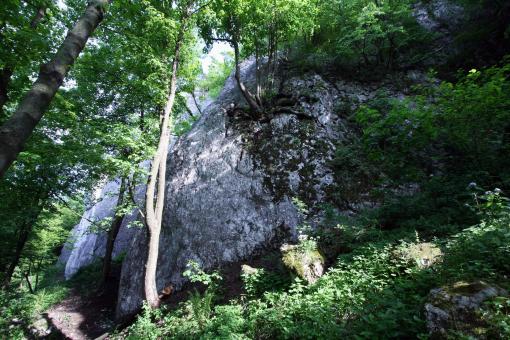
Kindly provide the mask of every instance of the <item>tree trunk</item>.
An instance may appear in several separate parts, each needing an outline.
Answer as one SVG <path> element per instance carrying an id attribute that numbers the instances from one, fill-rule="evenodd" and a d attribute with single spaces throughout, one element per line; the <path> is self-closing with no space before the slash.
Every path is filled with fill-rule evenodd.
<path id="1" fill-rule="evenodd" d="M 191 95 L 194 101 L 194 103 L 200 115 L 202 115 L 202 110 L 199 104 L 195 94 L 195 93 L 194 89 L 191 93 Z M 191 114 L 193 117 L 192 113 Z"/>
<path id="2" fill-rule="evenodd" d="M 11 80 L 13 73 L 11 68 L 5 67 L 4 69 L 0 70 L 0 118 L 4 110 L 3 109 L 4 105 L 7 103 L 8 99 L 8 87 Z"/>
<path id="3" fill-rule="evenodd" d="M 14 256 L 6 272 L 3 284 L 3 290 L 9 287 L 15 268 L 17 267 L 21 258 L 22 253 L 29 236 L 33 226 L 25 226 L 21 231 L 17 242 L 16 249 Z"/>
<path id="4" fill-rule="evenodd" d="M 37 263 L 36 273 L 34 289 L 36 292 L 38 288 L 39 279 L 39 277 L 41 266 L 42 260 L 39 260 L 38 265 Z"/>
<path id="5" fill-rule="evenodd" d="M 38 25 L 42 20 L 46 14 L 47 8 L 45 7 L 39 7 L 37 11 L 30 24 L 30 25 L 32 29 L 36 29 Z"/>
<path id="6" fill-rule="evenodd" d="M 233 45 L 235 54 L 235 77 L 239 88 L 244 97 L 249 105 L 251 110 L 252 110 L 255 117 L 253 118 L 259 118 L 262 111 L 261 107 L 258 104 L 255 98 L 252 93 L 248 90 L 244 84 L 241 79 L 240 58 L 240 52 L 238 40 L 235 36 L 232 41 Z"/>
<path id="7" fill-rule="evenodd" d="M 148 304 L 153 308 L 157 308 L 160 303 L 159 295 L 157 290 L 156 275 L 161 227 L 165 195 L 166 167 L 170 135 L 170 127 L 172 124 L 172 112 L 175 100 L 177 85 L 177 74 L 181 47 L 184 36 L 184 23 L 180 30 L 176 43 L 174 59 L 172 65 L 172 74 L 170 85 L 169 93 L 162 120 L 160 137 L 156 153 L 151 164 L 150 176 L 146 194 L 146 220 L 149 243 L 144 282 L 145 296 Z"/>
<path id="8" fill-rule="evenodd" d="M 29 290 L 31 294 L 35 294 L 35 292 L 32 286 L 30 279 L 31 272 L 32 262 L 30 262 L 28 271 L 24 271 L 24 273 L 23 274 L 26 280 Z"/>
<path id="9" fill-rule="evenodd" d="M 25 143 L 30 136 L 50 104 L 57 91 L 61 85 L 70 68 L 84 47 L 87 41 L 104 16 L 105 7 L 109 1 L 106 0 L 92 0 L 87 7 L 84 14 L 68 34 L 60 48 L 50 62 L 41 66 L 38 78 L 23 99 L 14 114 L 0 129 L 0 179 L 23 149 Z"/>
<path id="10" fill-rule="evenodd" d="M 0 71 L 0 115 L 2 114 L 4 106 L 8 100 L 8 89 L 13 73 L 14 68 L 12 64 L 11 67 L 4 67 L 4 69 Z M 30 27 L 35 30 L 46 14 L 47 8 L 43 6 L 38 9 L 31 22 Z"/>
<path id="11" fill-rule="evenodd" d="M 259 50 L 258 41 L 256 41 L 255 53 L 256 67 L 256 100 L 259 106 L 262 106 L 262 98 L 261 80 L 260 61 L 260 57 Z"/>
<path id="12" fill-rule="evenodd" d="M 105 255 L 103 262 L 103 285 L 107 283 L 111 270 L 112 253 L 113 253 L 115 241 L 118 234 L 124 218 L 126 214 L 118 214 L 118 210 L 124 205 L 124 199 L 126 188 L 126 179 L 122 177 L 121 181 L 118 198 L 115 210 L 115 215 L 112 222 L 108 233 L 108 237 L 106 246 Z"/>

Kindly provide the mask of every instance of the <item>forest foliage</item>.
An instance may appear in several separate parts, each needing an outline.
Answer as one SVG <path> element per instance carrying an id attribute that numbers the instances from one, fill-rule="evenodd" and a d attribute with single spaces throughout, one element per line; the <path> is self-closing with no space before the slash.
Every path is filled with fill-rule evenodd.
<path id="1" fill-rule="evenodd" d="M 0 332 L 22 338 L 32 318 L 66 296 L 69 287 L 80 284 L 83 277 L 66 284 L 56 279 L 54 264 L 70 231 L 92 202 L 88 194 L 100 183 L 113 178 L 126 179 L 125 199 L 117 207 L 117 217 L 141 207 L 134 203 L 133 188 L 147 182 L 147 170 L 139 164 L 154 156 L 160 137 L 161 119 L 168 97 L 177 40 L 182 39 L 182 45 L 171 132 L 175 137 L 185 135 L 202 114 L 202 104 L 218 97 L 228 76 L 234 76 L 251 109 L 251 119 L 259 119 L 271 106 L 278 89 L 275 83 L 281 59 L 291 64 L 293 72 L 316 72 L 328 78 L 371 80 L 414 68 L 430 71 L 426 82 L 413 88 L 405 99 L 390 98 L 384 91 L 358 109 L 341 111 L 354 133 L 347 142 L 339 143 L 332 165 L 338 185 L 329 199 L 335 208 L 352 210 L 359 218 L 346 222 L 335 214 L 311 236 L 309 245 L 332 251 L 333 263 L 326 276 L 311 286 L 280 272 L 259 271 L 257 276 L 245 277 L 244 288 L 247 294 L 229 304 L 223 303 L 218 273 L 208 274 L 195 267 L 194 279 L 206 284 L 205 294 L 197 291 L 177 309 L 165 311 L 146 308 L 133 326 L 119 336 L 154 338 L 165 336 L 179 338 L 280 338 L 347 337 L 354 334 L 364 337 L 426 337 L 422 306 L 430 289 L 457 280 L 484 278 L 505 287 L 509 238 L 508 200 L 504 197 L 510 189 L 510 60 L 509 5 L 504 1 L 455 0 L 464 10 L 465 25 L 453 31 L 451 44 L 458 53 L 447 58 L 436 49 L 440 35 L 417 24 L 415 7 L 432 1 L 392 0 L 238 0 L 232 1 L 212 0 L 196 8 L 188 28 L 178 33 L 183 24 L 179 5 L 186 6 L 187 1 L 117 0 L 106 6 L 104 18 L 89 40 L 48 109 L 7 173 L 0 180 L 0 278 L 4 287 L 0 296 Z M 11 118 L 44 63 L 48 62 L 62 43 L 66 31 L 77 21 L 85 7 L 85 1 L 4 0 L 0 6 L 0 126 Z M 426 270 L 394 258 L 395 252 L 419 242 L 420 237 L 436 243 L 446 253 L 443 263 Z M 510 337 L 510 305 L 507 301 L 490 303 L 481 311 L 488 336 Z M 233 49 L 204 72 L 199 61 L 219 41 Z M 247 89 L 240 73 L 241 60 L 252 57 L 257 64 L 256 88 Z M 380 207 L 363 212 L 344 201 L 367 196 Z M 107 220 L 102 229 L 111 230 L 114 221 Z M 331 207 L 313 207 L 328 214 Z M 24 320 L 13 326 L 12 319 Z"/>

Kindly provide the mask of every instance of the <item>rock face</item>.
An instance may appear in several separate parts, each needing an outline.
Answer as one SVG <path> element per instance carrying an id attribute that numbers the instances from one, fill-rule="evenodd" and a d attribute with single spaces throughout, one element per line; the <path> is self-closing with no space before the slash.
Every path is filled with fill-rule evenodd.
<path id="1" fill-rule="evenodd" d="M 414 7 L 413 14 L 418 24 L 426 30 L 433 33 L 435 40 L 432 44 L 432 48 L 433 52 L 423 61 L 425 65 L 440 65 L 447 61 L 449 57 L 455 55 L 459 52 L 455 42 L 455 36 L 461 29 L 466 20 L 465 12 L 463 7 L 451 0 L 430 0 L 417 2 Z"/>
<path id="2" fill-rule="evenodd" d="M 160 242 L 157 277 L 158 290 L 171 285 L 178 289 L 186 282 L 182 274 L 190 260 L 196 261 L 205 270 L 250 258 L 265 249 L 277 249 L 285 242 L 297 240 L 296 228 L 303 219 L 291 201 L 295 196 L 312 207 L 328 199 L 328 193 L 334 189 L 334 176 L 328 165 L 335 152 L 335 146 L 350 133 L 343 106 L 348 106 L 351 110 L 374 97 L 379 90 L 396 99 L 405 95 L 394 87 L 390 78 L 371 84 L 339 81 L 331 82 L 314 73 L 293 77 L 284 71 L 277 82 L 278 94 L 290 104 L 258 121 L 250 120 L 242 113 L 247 106 L 232 76 L 228 79 L 219 98 L 205 109 L 201 117 L 187 134 L 179 138 L 169 151 L 164 218 Z M 117 307 L 117 318 L 123 318 L 137 311 L 143 302 L 143 283 L 147 241 L 145 232 L 138 230 L 123 264 Z M 253 87 L 255 78 L 255 64 L 252 59 L 242 64 L 242 76 L 248 87 Z M 398 76 L 410 84 L 416 83 L 419 72 L 410 72 Z"/>
<path id="3" fill-rule="evenodd" d="M 107 183 L 97 189 L 93 196 L 93 202 L 96 202 L 84 214 L 79 224 L 74 227 L 71 235 L 65 245 L 60 256 L 59 261 L 65 268 L 64 272 L 66 279 L 70 278 L 82 268 L 104 257 L 107 239 L 107 233 L 99 231 L 96 224 L 106 218 L 113 217 L 118 197 L 118 193 L 120 186 L 120 180 L 114 180 Z M 137 217 L 137 213 L 133 213 L 124 219 L 114 246 L 113 254 L 113 258 L 122 255 L 126 250 L 131 241 L 136 230 L 128 227 Z"/>
<path id="4" fill-rule="evenodd" d="M 479 338 L 484 338 L 483 333 L 485 324 L 477 312 L 485 301 L 500 296 L 508 296 L 508 292 L 496 286 L 488 284 L 482 281 L 470 282 L 457 282 L 451 286 L 435 289 L 430 292 L 429 301 L 425 306 L 425 311 L 427 323 L 427 327 L 431 335 L 437 338 L 448 338 L 448 332 L 455 331 L 462 333 L 467 337 L 472 336 Z"/>
<path id="5" fill-rule="evenodd" d="M 181 137 L 171 146 L 168 159 L 165 211 L 160 242 L 157 277 L 158 290 L 170 285 L 179 289 L 186 282 L 182 275 L 189 260 L 197 261 L 205 270 L 246 259 L 267 248 L 278 249 L 283 243 L 296 239 L 296 228 L 301 222 L 300 214 L 292 203 L 292 197 L 298 197 L 311 207 L 326 200 L 335 183 L 327 162 L 334 156 L 336 144 L 350 134 L 347 118 L 359 105 L 373 98 L 382 90 L 386 97 L 402 98 L 406 89 L 396 88 L 394 79 L 386 79 L 378 83 L 368 84 L 338 80 L 332 81 L 314 73 L 292 77 L 287 74 L 275 82 L 278 92 L 294 102 L 289 106 L 260 121 L 253 121 L 240 114 L 247 106 L 232 76 L 228 79 L 218 99 L 207 107 L 190 132 Z M 129 244 L 117 241 L 116 250 L 130 249 L 123 263 L 117 308 L 117 317 L 122 318 L 135 312 L 140 308 L 143 298 L 143 279 L 147 245 L 146 232 L 141 229 L 128 230 L 124 227 L 134 215 L 125 221 L 119 235 L 120 240 L 129 240 Z M 62 255 L 62 262 L 66 262 L 66 275 L 72 275 L 77 269 L 103 255 L 105 236 L 89 234 L 88 218 L 92 217 L 111 216 L 113 209 L 107 197 L 94 211 L 89 211 L 73 234 L 77 240 L 72 252 Z M 446 0 L 434 0 L 424 7 L 415 7 L 417 21 L 429 30 L 439 31 L 453 9 Z M 255 64 L 252 59 L 242 64 L 242 76 L 247 86 L 253 88 L 255 77 Z M 424 80 L 423 72 L 412 72 L 396 75 L 400 83 L 416 84 Z M 104 190 L 118 191 L 118 184 Z"/>
<path id="6" fill-rule="evenodd" d="M 246 259 L 263 249 L 279 247 L 282 243 L 296 237 L 296 228 L 300 221 L 300 216 L 290 199 L 298 196 L 311 202 L 320 202 L 332 181 L 332 175 L 326 163 L 333 155 L 335 141 L 341 136 L 342 120 L 334 111 L 334 100 L 338 95 L 336 89 L 316 74 L 299 79 L 291 79 L 282 84 L 285 92 L 299 98 L 296 107 L 306 113 L 308 117 L 299 117 L 293 114 L 280 114 L 265 122 L 255 122 L 227 112 L 228 108 L 245 105 L 232 77 L 228 80 L 218 100 L 209 106 L 190 132 L 179 139 L 169 154 L 164 220 L 161 238 L 157 277 L 158 290 L 170 284 L 179 289 L 185 281 L 182 275 L 189 260 L 195 260 L 205 269 Z M 117 316 L 122 317 L 134 312 L 140 307 L 143 295 L 143 283 L 146 234 L 139 231 L 123 264 L 117 309 Z M 254 69 L 253 60 L 243 63 L 243 77 L 249 85 L 253 81 Z"/>

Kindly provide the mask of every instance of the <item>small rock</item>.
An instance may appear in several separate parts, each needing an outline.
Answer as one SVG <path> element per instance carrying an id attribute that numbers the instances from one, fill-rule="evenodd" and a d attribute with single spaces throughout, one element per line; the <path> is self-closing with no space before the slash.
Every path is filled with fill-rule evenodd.
<path id="1" fill-rule="evenodd" d="M 242 274 L 245 275 L 252 275 L 257 273 L 258 271 L 259 270 L 248 265 L 242 265 L 241 268 Z"/>
<path id="2" fill-rule="evenodd" d="M 41 317 L 31 324 L 30 328 L 30 332 L 34 337 L 38 338 L 42 338 L 47 336 L 51 334 L 52 330 L 52 327 L 47 320 L 43 317 Z"/>
<path id="3" fill-rule="evenodd" d="M 432 243 L 417 243 L 409 246 L 402 250 L 399 250 L 397 255 L 405 259 L 410 262 L 415 262 L 419 268 L 427 268 L 440 261 L 443 254 L 440 248 Z"/>
<path id="4" fill-rule="evenodd" d="M 18 325 L 23 323 L 24 322 L 20 319 L 18 318 L 14 318 L 11 320 L 11 324 L 14 325 Z"/>
<path id="5" fill-rule="evenodd" d="M 313 250 L 305 249 L 298 245 L 292 245 L 284 244 L 280 249 L 282 253 L 282 260 L 284 264 L 301 278 L 312 284 L 316 282 L 324 273 L 324 266 L 325 260 L 322 254 L 318 250 L 314 249 Z"/>

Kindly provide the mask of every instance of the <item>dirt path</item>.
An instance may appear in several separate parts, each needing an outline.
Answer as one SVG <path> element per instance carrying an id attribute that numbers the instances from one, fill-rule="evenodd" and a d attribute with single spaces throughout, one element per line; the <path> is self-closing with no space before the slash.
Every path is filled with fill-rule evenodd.
<path id="1" fill-rule="evenodd" d="M 86 298 L 81 297 L 77 292 L 73 291 L 70 296 L 47 312 L 48 318 L 54 327 L 68 339 L 78 340 L 87 339 L 93 339 L 101 335 L 110 330 L 114 324 L 112 319 L 114 310 L 112 308 L 113 305 L 108 297 L 103 294 Z"/>
<path id="2" fill-rule="evenodd" d="M 94 339 L 113 329 L 115 325 L 114 321 L 114 317 L 118 286 L 118 275 L 115 275 L 112 279 L 102 290 L 90 293 L 73 289 L 65 300 L 54 306 L 46 312 L 46 318 L 57 331 L 54 333 L 61 333 L 60 337 L 73 340 Z M 114 274 L 119 274 L 116 270 Z"/>

